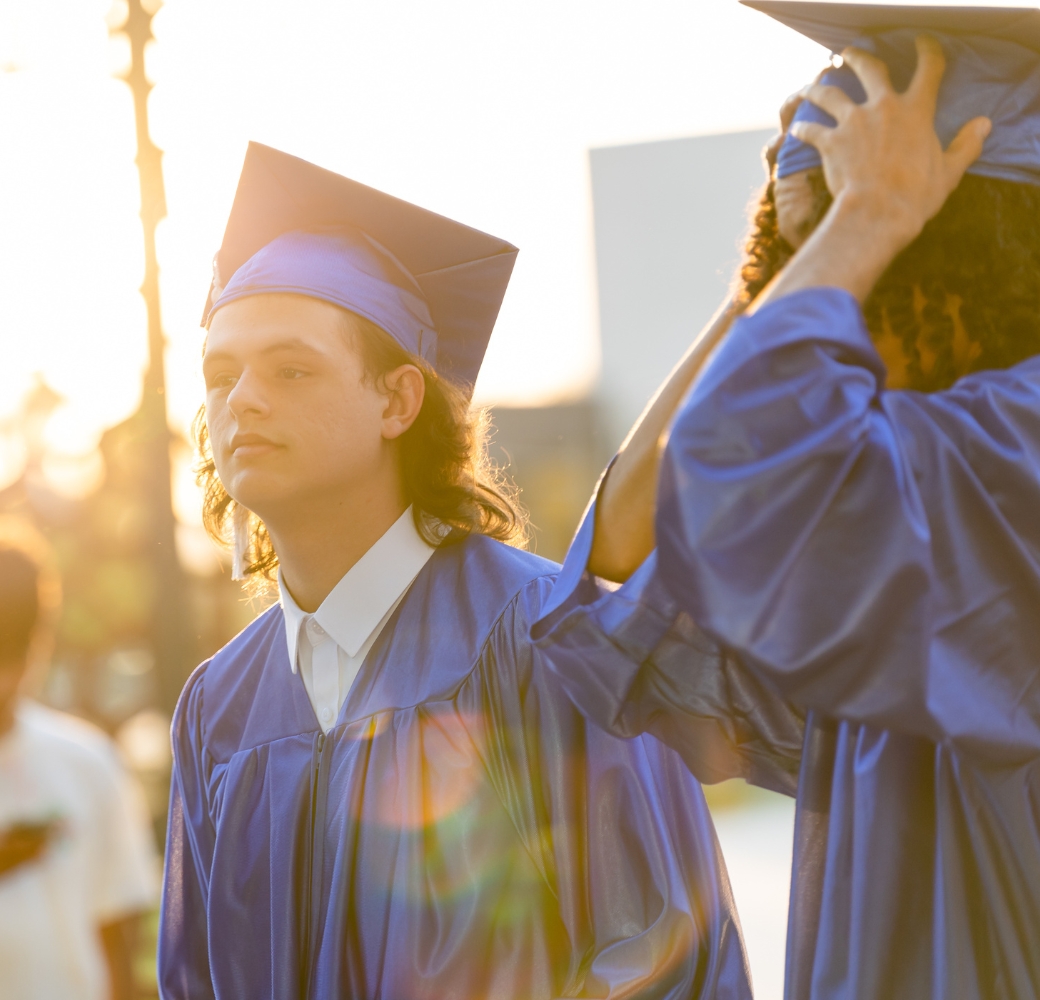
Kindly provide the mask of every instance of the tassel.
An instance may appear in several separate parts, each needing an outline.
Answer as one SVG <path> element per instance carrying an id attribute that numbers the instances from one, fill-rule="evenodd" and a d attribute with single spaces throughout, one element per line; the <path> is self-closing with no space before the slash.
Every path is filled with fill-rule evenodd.
<path id="1" fill-rule="evenodd" d="M 250 511 L 240 504 L 236 504 L 233 514 L 233 548 L 232 579 L 236 581 L 244 580 L 250 545 Z"/>

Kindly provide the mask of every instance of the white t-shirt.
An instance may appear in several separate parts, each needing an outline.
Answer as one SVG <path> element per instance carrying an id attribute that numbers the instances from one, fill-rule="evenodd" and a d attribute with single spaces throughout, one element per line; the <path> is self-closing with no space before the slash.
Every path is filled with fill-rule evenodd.
<path id="1" fill-rule="evenodd" d="M 108 991 L 108 974 L 99 934 L 99 926 L 154 905 L 158 889 L 155 850 L 143 796 L 121 762 L 114 744 L 100 730 L 78 719 L 25 700 L 18 707 L 14 728 L 0 739 L 0 829 L 13 823 L 61 819 L 62 829 L 40 857 L 0 876 L 0 1000 L 104 1000 Z"/>

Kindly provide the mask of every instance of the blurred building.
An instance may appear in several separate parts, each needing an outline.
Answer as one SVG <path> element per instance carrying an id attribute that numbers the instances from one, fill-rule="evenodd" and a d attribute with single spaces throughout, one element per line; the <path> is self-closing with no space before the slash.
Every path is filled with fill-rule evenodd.
<path id="1" fill-rule="evenodd" d="M 726 296 L 739 263 L 751 206 L 766 181 L 761 152 L 774 132 L 761 130 L 594 149 L 590 154 L 602 362 L 597 398 L 604 416 L 604 434 L 612 451 L 642 410 L 643 406 Z"/>
<path id="2" fill-rule="evenodd" d="M 595 149 L 590 152 L 602 365 L 599 382 L 592 398 L 565 405 L 529 409 L 495 407 L 492 455 L 521 487 L 521 499 L 531 514 L 533 549 L 550 558 L 561 559 L 599 474 L 650 397 L 726 296 L 739 263 L 749 214 L 765 179 L 761 153 L 773 132 L 760 130 Z"/>
<path id="3" fill-rule="evenodd" d="M 765 179 L 761 152 L 773 133 L 769 129 L 594 149 L 590 153 L 602 366 L 598 385 L 591 399 L 565 405 L 540 408 L 494 408 L 495 432 L 491 453 L 521 487 L 521 499 L 531 512 L 532 548 L 550 558 L 561 559 L 598 475 L 660 383 L 725 298 L 739 263 L 750 212 Z"/>
<path id="4" fill-rule="evenodd" d="M 488 455 L 520 489 L 520 501 L 530 515 L 531 549 L 550 559 L 561 560 L 566 551 L 581 513 L 593 489 L 603 465 L 604 446 L 599 405 L 593 400 L 584 400 L 569 404 L 530 408 L 494 407 L 493 428 Z"/>

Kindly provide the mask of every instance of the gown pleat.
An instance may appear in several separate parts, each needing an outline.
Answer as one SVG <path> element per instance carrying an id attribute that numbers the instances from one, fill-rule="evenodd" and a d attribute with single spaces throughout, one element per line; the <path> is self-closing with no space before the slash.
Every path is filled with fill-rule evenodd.
<path id="1" fill-rule="evenodd" d="M 676 754 L 649 736 L 624 741 L 586 723 L 533 651 L 528 633 L 556 573 L 555 565 L 477 535 L 435 552 L 368 655 L 332 730 L 322 734 L 299 675 L 290 672 L 281 609 L 273 607 L 191 676 L 172 726 L 175 758 L 159 957 L 161 994 L 167 1000 L 351 997 L 393 1000 L 575 997 L 750 998 L 747 966 L 730 889 L 702 792 Z"/>
<path id="2" fill-rule="evenodd" d="M 946 392 L 885 392 L 885 371 L 854 298 L 836 289 L 813 289 L 785 297 L 738 322 L 684 402 L 669 434 L 660 476 L 656 551 L 624 587 L 604 590 L 587 572 L 595 508 L 581 528 L 533 635 L 572 698 L 590 717 L 621 736 L 650 731 L 678 750 L 692 770 L 706 781 L 734 775 L 797 796 L 794 869 L 788 933 L 787 1000 L 983 1000 L 1040 996 L 1040 359 L 964 378 Z"/>

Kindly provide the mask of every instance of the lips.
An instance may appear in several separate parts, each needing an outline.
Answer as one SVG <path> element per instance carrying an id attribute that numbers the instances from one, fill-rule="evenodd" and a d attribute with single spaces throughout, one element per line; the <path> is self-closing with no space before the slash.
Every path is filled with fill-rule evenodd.
<path id="1" fill-rule="evenodd" d="M 230 443 L 231 452 L 236 459 L 243 459 L 253 457 L 259 457 L 270 453 L 279 447 L 276 443 L 261 435 L 252 433 L 234 435 Z"/>

